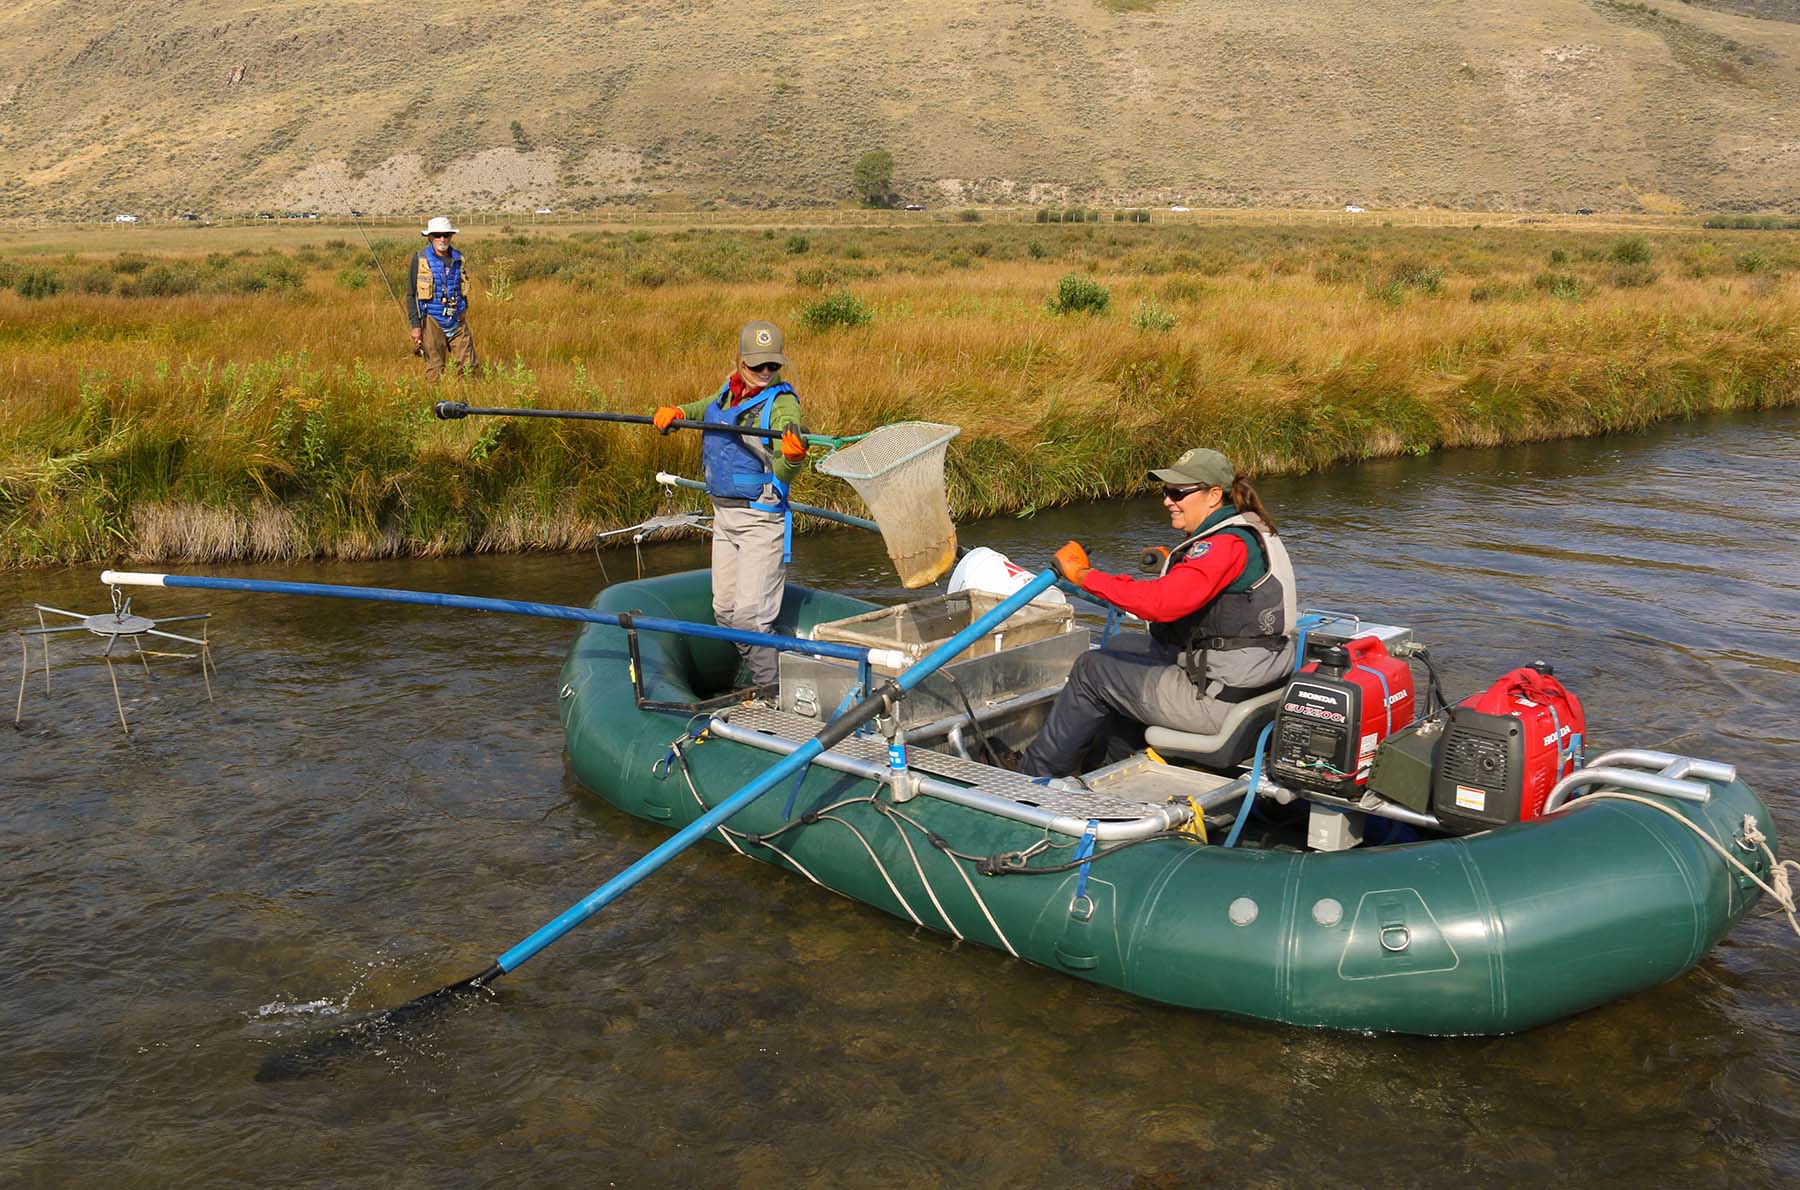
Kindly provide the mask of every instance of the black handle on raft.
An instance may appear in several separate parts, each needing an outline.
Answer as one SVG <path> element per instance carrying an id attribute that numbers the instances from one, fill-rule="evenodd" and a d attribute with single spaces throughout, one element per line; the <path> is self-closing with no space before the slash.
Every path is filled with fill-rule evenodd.
<path id="1" fill-rule="evenodd" d="M 461 402 L 441 401 L 434 404 L 434 413 L 440 420 L 456 420 L 471 416 L 497 416 L 538 417 L 654 425 L 654 419 L 646 415 L 594 411 L 517 408 L 476 408 Z M 786 431 L 709 423 L 678 418 L 670 424 L 670 429 L 695 429 L 779 441 Z M 803 427 L 796 431 L 811 444 L 813 436 Z"/>

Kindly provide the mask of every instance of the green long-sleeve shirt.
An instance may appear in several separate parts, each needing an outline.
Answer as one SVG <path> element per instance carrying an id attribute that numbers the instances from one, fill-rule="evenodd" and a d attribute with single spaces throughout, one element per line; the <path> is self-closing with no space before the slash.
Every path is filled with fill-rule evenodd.
<path id="1" fill-rule="evenodd" d="M 790 429 L 799 430 L 801 425 L 801 413 L 798 398 L 791 392 L 781 394 L 774 399 L 770 419 L 770 428 L 777 431 Z M 783 484 L 790 484 L 805 466 L 804 461 L 796 462 L 789 461 L 781 453 L 778 440 L 762 440 L 760 444 L 766 447 L 773 456 L 772 474 Z M 679 406 L 684 420 L 703 420 L 705 410 L 714 398 L 710 395 Z"/>

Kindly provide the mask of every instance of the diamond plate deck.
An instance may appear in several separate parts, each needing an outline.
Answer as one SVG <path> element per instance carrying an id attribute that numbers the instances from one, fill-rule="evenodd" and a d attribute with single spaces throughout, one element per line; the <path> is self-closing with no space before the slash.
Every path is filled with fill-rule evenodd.
<path id="1" fill-rule="evenodd" d="M 1162 811 L 1164 798 L 1153 800 L 1102 791 L 1053 788 L 1035 783 L 1032 778 L 959 757 L 915 748 L 909 750 L 909 762 L 916 771 L 978 790 L 984 794 L 1061 815 L 1105 821 L 1140 820 Z M 821 726 L 817 720 L 772 708 L 745 706 L 731 708 L 727 717 L 732 724 L 779 737 L 797 745 L 817 734 Z M 829 751 L 862 762 L 885 766 L 887 762 L 886 740 L 877 736 L 852 736 Z"/>

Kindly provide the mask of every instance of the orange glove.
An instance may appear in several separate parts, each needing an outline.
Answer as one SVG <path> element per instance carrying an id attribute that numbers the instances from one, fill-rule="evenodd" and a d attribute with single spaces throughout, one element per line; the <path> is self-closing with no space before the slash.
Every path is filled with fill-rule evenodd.
<path id="1" fill-rule="evenodd" d="M 1053 554 L 1052 566 L 1060 576 L 1073 585 L 1081 587 L 1086 574 L 1092 569 L 1085 549 L 1079 542 L 1070 541 Z"/>
<path id="2" fill-rule="evenodd" d="M 665 405 L 657 408 L 652 415 L 652 424 L 661 433 L 666 434 L 671 432 L 670 427 L 673 422 L 682 418 L 682 410 L 678 407 Z"/>
<path id="3" fill-rule="evenodd" d="M 802 462 L 807 456 L 808 447 L 803 438 L 792 429 L 786 429 L 780 441 L 780 447 L 783 457 L 790 462 Z"/>

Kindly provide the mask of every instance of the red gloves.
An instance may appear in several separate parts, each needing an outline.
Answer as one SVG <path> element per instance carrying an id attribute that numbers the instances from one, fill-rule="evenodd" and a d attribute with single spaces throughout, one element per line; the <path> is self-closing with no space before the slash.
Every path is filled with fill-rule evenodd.
<path id="1" fill-rule="evenodd" d="M 803 438 L 792 429 L 785 430 L 780 442 L 780 449 L 784 458 L 791 462 L 802 462 L 807 456 L 807 445 Z"/>
<path id="2" fill-rule="evenodd" d="M 1079 542 L 1070 541 L 1053 554 L 1052 566 L 1060 576 L 1073 585 L 1081 587 L 1085 577 L 1092 568 L 1089 562 L 1085 549 Z"/>
<path id="3" fill-rule="evenodd" d="M 657 408 L 652 415 L 652 423 L 659 432 L 665 434 L 671 432 L 670 428 L 673 422 L 682 418 L 682 410 L 678 407 L 665 405 Z"/>

